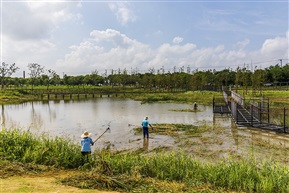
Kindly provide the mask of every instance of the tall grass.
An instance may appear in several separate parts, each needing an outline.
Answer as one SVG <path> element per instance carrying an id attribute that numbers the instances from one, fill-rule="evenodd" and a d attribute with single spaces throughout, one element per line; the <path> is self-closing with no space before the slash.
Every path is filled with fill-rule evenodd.
<path id="1" fill-rule="evenodd" d="M 207 181 L 217 186 L 226 187 L 231 189 L 247 191 L 252 192 L 263 192 L 261 193 L 270 192 L 289 192 L 289 186 L 288 182 L 289 178 L 288 167 L 280 165 L 271 161 L 264 161 L 259 163 L 251 159 L 252 160 L 229 161 L 223 162 L 216 165 L 211 165 L 207 167 L 206 180 Z"/>
<path id="2" fill-rule="evenodd" d="M 187 154 L 183 152 L 152 152 L 144 154 L 143 151 L 127 152 L 112 152 L 105 150 L 95 152 L 92 157 L 93 161 L 88 163 L 82 167 L 84 170 L 76 176 L 71 176 L 61 181 L 63 183 L 78 187 L 87 188 L 103 188 L 124 191 L 139 192 L 151 189 L 149 192 L 161 192 L 168 183 L 170 185 L 177 184 L 172 192 L 179 192 L 193 190 L 197 186 L 209 186 L 215 189 L 237 190 L 237 191 L 270 193 L 271 192 L 289 192 L 289 168 L 271 160 L 264 161 L 253 158 L 244 158 L 239 160 L 227 159 L 220 162 L 212 163 L 204 163 L 192 158 Z M 1 160 L 9 160 L 18 161 L 24 163 L 31 163 L 66 168 L 77 168 L 83 164 L 79 145 L 73 143 L 67 139 L 57 138 L 51 139 L 44 135 L 40 136 L 36 136 L 28 131 L 22 131 L 17 129 L 0 132 L 0 156 Z M 154 186 L 150 185 L 153 180 Z M 156 184 L 163 184 L 162 187 Z M 89 168 L 89 170 L 84 169 Z"/>
<path id="3" fill-rule="evenodd" d="M 142 155 L 138 153 L 113 153 L 105 151 L 98 153 L 101 155 L 96 166 L 101 169 L 96 171 L 105 175 L 118 176 L 124 175 L 127 176 L 141 176 L 141 179 L 148 179 L 152 178 L 163 181 L 168 181 L 182 183 L 186 184 L 186 188 L 189 189 L 198 184 L 209 184 L 216 187 L 240 191 L 253 192 L 260 192 L 264 193 L 269 192 L 289 192 L 289 171 L 287 166 L 283 166 L 273 161 L 265 161 L 257 162 L 254 158 L 250 158 L 238 160 L 224 160 L 218 163 L 203 163 L 197 160 L 192 159 L 189 155 L 181 152 L 169 152 L 155 153 L 147 155 Z M 130 187 L 130 189 L 138 188 L 139 184 L 135 184 L 135 187 Z"/>
<path id="4" fill-rule="evenodd" d="M 44 135 L 40 136 L 35 135 L 28 131 L 22 131 L 19 129 L 12 129 L 0 132 L 0 157 L 3 159 L 10 160 L 19 161 L 23 163 L 32 163 L 65 168 L 76 168 L 82 164 L 82 158 L 80 152 L 80 146 L 73 143 L 68 139 L 58 138 L 51 139 Z"/>

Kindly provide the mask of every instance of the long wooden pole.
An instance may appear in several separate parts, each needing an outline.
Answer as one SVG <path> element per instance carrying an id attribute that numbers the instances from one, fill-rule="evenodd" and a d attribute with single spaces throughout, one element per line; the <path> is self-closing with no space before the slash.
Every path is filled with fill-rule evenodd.
<path id="1" fill-rule="evenodd" d="M 109 126 L 98 138 L 94 141 L 94 143 L 100 138 L 109 130 L 110 130 Z"/>

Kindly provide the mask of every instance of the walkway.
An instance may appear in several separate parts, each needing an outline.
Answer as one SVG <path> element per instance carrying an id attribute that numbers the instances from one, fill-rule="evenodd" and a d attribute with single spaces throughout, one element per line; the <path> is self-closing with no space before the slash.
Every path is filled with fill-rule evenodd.
<path id="1" fill-rule="evenodd" d="M 215 97 L 213 101 L 213 113 L 224 114 L 231 114 L 236 124 L 241 127 L 243 126 L 248 127 L 253 127 L 262 129 L 267 130 L 275 131 L 276 132 L 289 133 L 288 127 L 286 124 L 286 120 L 288 120 L 289 115 L 285 108 L 284 109 L 283 117 L 278 114 L 280 120 L 284 122 L 280 124 L 275 124 L 270 122 L 270 111 L 269 102 L 265 100 L 261 99 L 261 100 L 257 102 L 253 101 L 250 102 L 250 106 L 248 107 L 245 106 L 245 100 L 243 96 L 239 94 L 231 91 L 230 97 L 227 92 L 223 91 L 223 95 L 224 99 L 222 104 L 216 104 Z"/>

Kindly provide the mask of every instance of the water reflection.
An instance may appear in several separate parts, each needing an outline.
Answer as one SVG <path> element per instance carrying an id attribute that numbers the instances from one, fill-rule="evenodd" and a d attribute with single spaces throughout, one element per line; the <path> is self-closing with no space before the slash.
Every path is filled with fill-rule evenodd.
<path id="1" fill-rule="evenodd" d="M 51 135 L 58 135 L 63 132 L 67 133 L 74 134 L 84 129 L 97 130 L 97 128 L 102 128 L 111 122 L 111 127 L 116 129 L 121 132 L 129 130 L 128 125 L 139 125 L 143 117 L 148 115 L 152 118 L 150 120 L 153 124 L 158 123 L 180 123 L 191 124 L 199 122 L 201 116 L 204 121 L 211 121 L 212 116 L 211 109 L 205 106 L 203 107 L 203 111 L 199 113 L 183 112 L 176 112 L 171 110 L 176 109 L 186 109 L 190 107 L 190 105 L 177 104 L 160 104 L 156 103 L 148 104 L 142 104 L 136 101 L 119 99 L 109 99 L 104 98 L 81 101 L 57 101 L 35 102 L 12 105 L 2 105 L 2 123 L 7 123 L 6 127 L 10 127 L 12 125 L 19 125 L 23 128 L 50 132 Z"/>
<path id="2" fill-rule="evenodd" d="M 6 119 L 4 111 L 4 105 L 2 105 L 1 108 L 1 130 L 4 130 L 6 127 Z"/>
<path id="3" fill-rule="evenodd" d="M 143 138 L 143 148 L 145 152 L 148 152 L 149 150 L 149 138 Z"/>

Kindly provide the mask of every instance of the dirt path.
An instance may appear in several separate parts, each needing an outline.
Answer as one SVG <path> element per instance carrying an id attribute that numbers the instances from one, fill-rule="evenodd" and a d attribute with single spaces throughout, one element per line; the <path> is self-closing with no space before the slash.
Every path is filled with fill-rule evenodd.
<path id="1" fill-rule="evenodd" d="M 63 177 L 73 173 L 74 172 L 60 171 L 58 172 L 50 172 L 37 175 L 33 175 L 15 176 L 3 179 L 0 179 L 0 193 L 26 193 L 30 192 L 37 193 L 88 193 L 115 193 L 117 192 L 107 191 L 103 191 L 83 189 L 67 186 L 57 183 L 57 179 L 61 177 Z"/>

